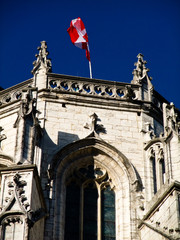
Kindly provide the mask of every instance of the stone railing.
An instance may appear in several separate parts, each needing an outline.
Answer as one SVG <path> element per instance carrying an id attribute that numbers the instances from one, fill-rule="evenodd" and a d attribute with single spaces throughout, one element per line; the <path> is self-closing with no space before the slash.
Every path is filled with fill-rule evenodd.
<path id="1" fill-rule="evenodd" d="M 141 89 L 140 91 L 141 86 L 137 84 L 132 84 L 103 80 L 91 79 L 87 78 L 77 77 L 62 75 L 58 74 L 48 73 L 47 84 L 47 88 L 51 91 L 55 90 L 63 93 L 68 93 L 82 95 L 102 97 L 111 99 L 130 100 L 134 101 L 135 100 L 143 100 L 141 97 Z M 0 91 L 0 107 L 3 105 L 20 100 L 22 97 L 23 89 L 33 84 L 33 78 L 28 80 L 10 88 Z M 167 101 L 159 94 L 155 91 L 153 91 L 152 102 L 154 105 L 162 111 L 162 103 Z"/>
<path id="2" fill-rule="evenodd" d="M 125 83 L 114 82 L 102 80 L 90 79 L 92 80 L 86 79 L 81 79 L 83 78 L 76 79 L 60 78 L 52 76 L 48 78 L 48 88 L 51 90 L 58 90 L 61 92 L 65 92 L 78 93 L 84 95 L 104 97 L 122 99 L 129 99 L 133 100 L 138 99 L 139 86 L 137 85 Z"/>
<path id="3" fill-rule="evenodd" d="M 0 106 L 14 101 L 20 99 L 22 94 L 21 91 L 17 90 L 19 91 L 11 92 L 10 92 L 6 94 L 3 96 L 1 96 L 0 101 Z"/>
<path id="4" fill-rule="evenodd" d="M 147 102 L 149 101 L 147 100 L 142 99 L 142 92 L 141 85 L 137 84 L 130 84 L 126 83 L 109 81 L 105 80 L 90 79 L 79 77 L 67 76 L 55 74 L 49 74 L 48 77 L 48 88 L 51 90 L 55 90 L 66 93 L 70 93 L 86 95 L 93 96 L 109 98 L 114 99 L 135 100 L 139 100 Z M 163 102 L 167 102 L 167 100 L 163 98 L 160 94 L 155 91 L 152 91 L 152 102 L 161 112 L 162 110 L 162 106 Z"/>
<path id="5" fill-rule="evenodd" d="M 10 88 L 0 91 L 0 108 L 3 105 L 16 101 L 20 99 L 21 99 L 22 95 L 22 89 L 26 87 L 32 83 L 32 79 L 30 79 L 26 81 Z"/>

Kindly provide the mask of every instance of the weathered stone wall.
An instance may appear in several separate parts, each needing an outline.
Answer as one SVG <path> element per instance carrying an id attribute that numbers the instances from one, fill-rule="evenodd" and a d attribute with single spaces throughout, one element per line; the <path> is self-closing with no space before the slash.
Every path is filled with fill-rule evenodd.
<path id="1" fill-rule="evenodd" d="M 179 209 L 179 201 L 178 196 L 179 192 L 174 189 L 169 189 L 168 193 L 166 188 L 166 191 L 161 193 L 163 197 L 158 193 L 159 195 L 159 199 L 157 198 L 152 199 L 155 205 L 158 201 L 159 202 L 154 209 L 152 207 L 152 211 L 150 214 L 146 219 L 146 221 L 142 222 L 142 226 L 140 229 L 141 234 L 141 238 L 142 240 L 159 239 L 178 239 L 180 230 L 179 227 L 179 214 L 177 210 Z M 167 194 L 163 193 L 167 192 Z"/>
<path id="2" fill-rule="evenodd" d="M 17 133 L 17 129 L 13 127 L 17 117 L 17 107 L 12 106 L 12 110 L 7 107 L 2 109 L 0 109 L 0 127 L 2 127 L 4 129 L 1 134 L 5 134 L 6 138 L 6 139 L 1 142 L 1 149 L 5 154 L 10 156 L 10 157 L 14 158 L 15 153 L 15 149 L 17 138 L 16 139 Z M 12 104 L 15 105 L 17 104 Z M 11 109 L 11 106 L 10 107 Z"/>
<path id="3" fill-rule="evenodd" d="M 177 134 L 174 133 L 174 135 L 169 145 L 171 157 L 173 159 L 172 166 L 172 177 L 175 181 L 176 180 L 180 181 L 180 170 L 179 172 L 180 168 L 180 139 L 179 139 Z"/>

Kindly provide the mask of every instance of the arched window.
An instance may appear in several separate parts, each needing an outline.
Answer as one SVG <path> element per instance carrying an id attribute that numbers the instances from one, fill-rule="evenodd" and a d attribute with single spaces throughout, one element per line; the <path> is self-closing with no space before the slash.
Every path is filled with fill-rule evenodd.
<path id="1" fill-rule="evenodd" d="M 102 190 L 102 202 L 101 209 L 102 229 L 102 240 L 106 240 L 115 239 L 115 201 L 115 195 L 114 191 L 111 190 L 109 186 L 108 187 Z"/>
<path id="2" fill-rule="evenodd" d="M 95 168 L 94 165 L 89 165 L 86 167 L 76 168 L 70 178 L 69 176 L 66 185 L 66 199 L 65 222 L 65 240 L 104 240 L 115 240 L 115 193 L 112 188 L 112 184 L 106 171 L 99 168 Z"/>
<path id="3" fill-rule="evenodd" d="M 157 144 L 152 147 L 151 148 L 149 152 L 150 156 L 149 155 L 150 161 L 150 174 L 151 184 L 152 188 L 151 188 L 154 195 L 159 189 L 160 189 L 163 184 L 165 184 L 165 174 L 166 176 L 165 165 L 163 149 L 160 145 L 161 144 Z"/>
<path id="4" fill-rule="evenodd" d="M 165 165 L 164 158 L 162 158 L 161 160 L 160 158 L 159 164 L 159 168 L 160 182 L 160 186 L 164 184 L 165 182 Z"/>
<path id="5" fill-rule="evenodd" d="M 10 240 L 8 239 L 15 240 L 17 239 L 22 240 L 23 238 L 23 232 L 24 224 L 22 218 L 19 216 L 11 216 L 4 219 L 1 224 L 2 226 L 2 240 Z"/>
<path id="6" fill-rule="evenodd" d="M 150 170 L 152 182 L 153 188 L 153 193 L 155 194 L 157 191 L 157 184 L 156 169 L 156 162 L 155 151 L 152 149 L 151 148 L 150 154 L 151 168 Z"/>
<path id="7" fill-rule="evenodd" d="M 158 146 L 158 151 L 157 155 L 159 164 L 159 187 L 161 187 L 165 182 L 165 165 L 164 156 L 163 149 Z"/>

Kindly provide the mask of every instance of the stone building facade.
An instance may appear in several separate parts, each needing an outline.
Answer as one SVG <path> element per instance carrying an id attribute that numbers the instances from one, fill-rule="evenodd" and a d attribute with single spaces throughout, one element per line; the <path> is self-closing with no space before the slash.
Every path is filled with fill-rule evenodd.
<path id="1" fill-rule="evenodd" d="M 180 239 L 180 113 L 173 103 L 170 103 L 154 90 L 143 56 L 139 53 L 133 74 L 133 80 L 129 83 L 116 82 L 63 75 L 52 73 L 51 62 L 48 58 L 47 43 L 43 41 L 38 49 L 37 60 L 33 63 L 32 78 L 10 88 L 0 91 L 0 239 L 7 240 L 32 240 L 36 239 L 45 240 L 148 240 Z"/>

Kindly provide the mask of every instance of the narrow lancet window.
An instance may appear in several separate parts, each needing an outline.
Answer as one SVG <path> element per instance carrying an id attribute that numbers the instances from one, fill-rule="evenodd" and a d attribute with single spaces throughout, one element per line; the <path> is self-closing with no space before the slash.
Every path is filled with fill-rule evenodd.
<path id="1" fill-rule="evenodd" d="M 157 185 L 156 170 L 156 162 L 155 157 L 153 158 L 151 158 L 151 164 L 152 172 L 152 176 L 153 190 L 154 195 L 157 191 Z"/>
<path id="2" fill-rule="evenodd" d="M 151 189 L 153 194 L 157 194 L 155 193 L 161 188 L 164 183 L 165 185 L 166 178 L 165 180 L 166 174 L 166 168 L 165 164 L 163 148 L 161 145 L 162 144 L 156 144 L 152 147 L 151 148 L 149 153 L 150 165 L 150 173 Z"/>
<path id="3" fill-rule="evenodd" d="M 84 190 L 84 200 L 83 219 L 83 240 L 97 240 L 97 201 L 98 195 L 96 186 L 94 182 L 92 182 L 88 184 Z"/>
<path id="4" fill-rule="evenodd" d="M 115 195 L 114 191 L 110 189 L 110 186 L 109 186 L 105 189 L 103 189 L 101 195 L 102 195 L 101 210 L 102 229 L 102 240 L 114 240 L 115 238 Z"/>
<path id="5" fill-rule="evenodd" d="M 74 182 L 71 182 L 66 188 L 66 202 L 65 221 L 65 240 L 79 240 L 80 234 L 79 236 L 80 224 L 80 204 L 79 206 L 80 200 L 80 189 L 78 185 Z"/>
<path id="6" fill-rule="evenodd" d="M 164 184 L 165 182 L 165 164 L 164 159 L 161 159 L 159 163 L 160 178 L 160 186 Z"/>

